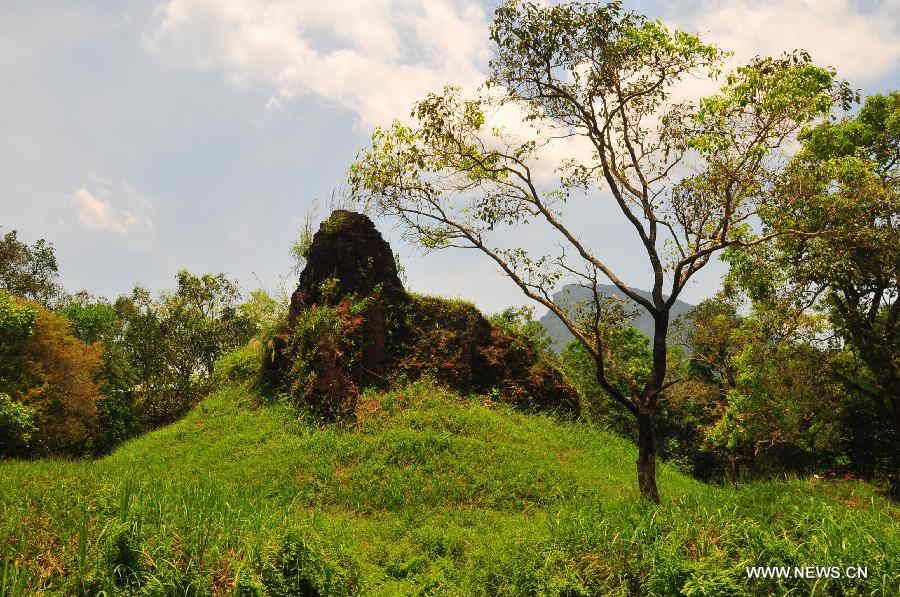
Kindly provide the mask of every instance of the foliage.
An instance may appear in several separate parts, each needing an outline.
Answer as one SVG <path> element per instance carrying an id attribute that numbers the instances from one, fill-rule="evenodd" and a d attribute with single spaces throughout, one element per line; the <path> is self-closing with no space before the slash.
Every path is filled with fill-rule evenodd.
<path id="1" fill-rule="evenodd" d="M 345 556 L 336 562 L 330 560 L 325 551 L 308 538 L 289 534 L 284 539 L 281 546 L 266 564 L 263 570 L 263 582 L 267 590 L 267 594 L 273 597 L 288 597 L 296 595 L 327 595 L 337 597 L 351 597 L 359 594 L 359 571 L 353 566 L 354 562 Z"/>
<path id="2" fill-rule="evenodd" d="M 13 296 L 4 291 L 0 291 L 0 349 L 3 357 L 12 357 L 11 349 L 32 335 L 36 312 L 34 308 L 23 302 L 14 300 Z"/>
<path id="3" fill-rule="evenodd" d="M 16 230 L 9 232 L 0 239 L 0 288 L 18 296 L 37 302 L 49 309 L 62 292 L 57 280 L 58 270 L 54 247 L 43 239 L 39 239 L 31 245 L 27 245 L 18 239 Z"/>
<path id="4" fill-rule="evenodd" d="M 245 345 L 224 354 L 217 360 L 214 369 L 214 380 L 217 385 L 239 384 L 257 381 L 260 375 L 264 353 L 264 348 L 259 340 L 253 339 Z"/>
<path id="5" fill-rule="evenodd" d="M 30 443 L 32 450 L 69 453 L 84 451 L 91 443 L 97 431 L 97 402 L 100 392 L 96 380 L 102 366 L 100 345 L 86 343 L 71 335 L 68 320 L 36 304 L 5 294 L 0 294 L 0 307 L 6 327 L 3 344 L 3 358 L 0 362 L 0 393 L 8 394 L 14 402 L 27 407 L 36 430 Z"/>
<path id="6" fill-rule="evenodd" d="M 780 341 L 773 339 L 773 321 L 760 313 L 756 313 L 734 332 L 741 348 L 731 359 L 736 372 L 736 385 L 725 389 L 725 399 L 716 413 L 717 419 L 706 430 L 706 440 L 730 460 L 735 474 L 738 462 L 754 472 L 772 472 L 817 470 L 816 458 L 820 454 L 825 457 L 836 446 L 842 394 L 837 384 L 822 379 L 821 366 L 827 355 L 808 342 L 796 337 Z M 808 321 L 806 333 L 816 333 L 816 324 Z"/>
<path id="7" fill-rule="evenodd" d="M 893 596 L 900 582 L 898 508 L 858 480 L 795 479 L 722 486 L 701 484 L 662 463 L 659 478 L 680 497 L 654 507 L 640 501 L 630 465 L 638 454 L 632 443 L 580 423 L 526 414 L 498 403 L 484 406 L 481 397 L 463 397 L 424 381 L 385 392 L 369 392 L 359 404 L 367 414 L 356 427 L 326 426 L 296 418 L 294 411 L 278 403 L 247 409 L 247 402 L 262 402 L 246 388 L 226 388 L 206 398 L 181 421 L 128 442 L 108 457 L 83 463 L 56 460 L 0 463 L 0 561 L 6 561 L 23 588 L 13 595 L 75 595 L 79 568 L 88 587 L 114 594 L 267 594 L 266 569 L 274 580 L 312 579 L 322 595 L 351 593 L 378 596 L 648 595 L 662 597 L 719 590 L 760 596 L 794 594 Z M 868 579 L 747 579 L 745 566 L 805 566 L 810 564 L 868 566 Z M 138 583 L 117 587 L 115 569 L 120 565 L 123 581 L 135 570 Z"/>
<path id="8" fill-rule="evenodd" d="M 136 400 L 140 420 L 144 426 L 153 427 L 168 423 L 183 415 L 209 387 L 216 360 L 224 353 L 245 344 L 256 332 L 260 323 L 254 316 L 263 314 L 269 305 L 260 294 L 256 303 L 242 310 L 239 305 L 240 295 L 237 285 L 222 274 L 196 276 L 182 269 L 177 276 L 177 289 L 154 300 L 144 288 L 136 287 L 130 296 L 120 298 L 114 306 L 124 324 L 124 333 L 121 345 L 137 377 Z"/>
<path id="9" fill-rule="evenodd" d="M 70 321 L 73 334 L 86 343 L 103 342 L 108 344 L 114 342 L 120 335 L 122 326 L 119 315 L 114 306 L 103 300 L 88 296 L 84 294 L 76 294 L 68 299 L 56 312 Z"/>
<path id="10" fill-rule="evenodd" d="M 212 373 L 215 361 L 224 350 L 245 344 L 255 331 L 252 322 L 238 311 L 240 292 L 236 283 L 228 279 L 222 274 L 195 276 L 182 269 L 177 276 L 178 287 L 174 293 L 162 295 L 162 308 L 164 315 L 164 324 L 167 334 L 176 336 L 177 340 L 171 346 L 177 354 L 176 358 L 191 364 L 194 369 L 199 369 L 207 376 Z M 180 373 L 187 373 L 183 367 Z"/>
<path id="11" fill-rule="evenodd" d="M 353 380 L 360 363 L 358 349 L 364 340 L 361 336 L 364 319 L 360 314 L 354 313 L 353 304 L 347 298 L 335 306 L 317 305 L 300 313 L 293 327 L 287 351 L 291 366 L 287 376 L 288 384 L 287 390 L 295 405 L 304 407 L 323 419 L 331 421 L 351 416 L 355 411 L 359 389 Z"/>
<path id="12" fill-rule="evenodd" d="M 22 374 L 17 369 L 20 364 L 19 359 L 23 344 L 33 335 L 37 309 L 23 302 L 18 301 L 5 291 L 0 291 L 0 381 Z M 28 454 L 32 435 L 36 430 L 34 426 L 34 410 L 23 404 L 12 399 L 8 394 L 0 392 L 0 457 L 19 456 Z"/>
<path id="13" fill-rule="evenodd" d="M 872 434 L 868 446 L 882 442 L 880 434 L 850 416 L 863 406 L 849 398 L 834 379 L 822 375 L 822 369 L 830 367 L 836 356 L 818 344 L 823 330 L 822 317 L 801 316 L 791 311 L 775 311 L 771 305 L 757 303 L 746 316 L 739 314 L 735 299 L 723 294 L 698 304 L 677 325 L 690 358 L 670 354 L 670 364 L 682 380 L 669 391 L 669 398 L 659 413 L 657 438 L 659 455 L 701 479 L 752 478 L 788 473 L 821 473 L 848 468 L 858 474 L 862 471 L 850 462 L 871 463 L 873 457 L 858 440 L 866 428 Z M 560 354 L 564 368 L 587 404 L 589 420 L 636 442 L 635 434 L 625 410 L 612 408 L 598 383 L 591 356 L 575 341 Z M 607 359 L 611 370 L 625 369 L 615 383 L 648 374 L 651 357 L 647 339 L 634 329 L 620 337 Z"/>
<path id="14" fill-rule="evenodd" d="M 519 307 L 509 307 L 501 312 L 490 317 L 489 320 L 493 325 L 497 326 L 506 333 L 524 339 L 539 355 L 548 356 L 551 352 L 552 342 L 542 324 L 533 318 L 534 309 L 526 306 Z"/>
<path id="15" fill-rule="evenodd" d="M 34 424 L 35 413 L 33 409 L 23 404 L 14 401 L 6 393 L 0 393 L 0 457 L 14 457 L 27 455 L 31 446 L 31 439 L 37 430 Z"/>
<path id="16" fill-rule="evenodd" d="M 134 388 L 138 381 L 137 369 L 130 359 L 126 339 L 126 321 L 116 307 L 105 300 L 90 296 L 85 293 L 77 293 L 66 300 L 56 312 L 69 320 L 73 334 L 85 343 L 100 343 L 103 351 L 103 366 L 97 378 L 102 396 L 97 401 L 99 429 L 93 443 L 93 451 L 98 454 L 106 453 L 123 441 L 136 434 L 139 430 Z"/>
<path id="17" fill-rule="evenodd" d="M 287 317 L 288 305 L 287 301 L 274 298 L 260 288 L 251 292 L 248 300 L 238 306 L 238 315 L 249 323 L 253 330 L 253 334 L 266 342 Z"/>
<path id="18" fill-rule="evenodd" d="M 580 342 L 572 341 L 563 350 L 560 355 L 563 370 L 577 389 L 587 407 L 586 417 L 594 423 L 630 438 L 635 437 L 631 414 L 618 403 L 612 401 L 597 380 L 596 363 L 592 356 Z M 619 332 L 606 361 L 608 367 L 617 369 L 622 372 L 617 375 L 610 375 L 611 383 L 616 385 L 621 390 L 628 391 L 628 385 L 631 381 L 630 373 L 647 376 L 651 365 L 651 354 L 649 348 L 649 340 L 639 331 L 632 327 L 627 327 Z"/>
<path id="19" fill-rule="evenodd" d="M 786 472 L 825 472 L 844 467 L 846 434 L 852 429 L 847 424 L 847 408 L 852 402 L 834 378 L 824 374 L 842 357 L 823 343 L 828 324 L 821 315 L 799 313 L 787 303 L 754 302 L 748 314 L 739 314 L 737 299 L 732 295 L 721 294 L 703 302 L 685 316 L 684 340 L 691 353 L 689 375 L 697 396 L 705 396 L 705 414 L 700 427 L 700 444 L 697 448 L 713 456 L 731 477 L 779 474 Z"/>
<path id="20" fill-rule="evenodd" d="M 657 423 L 657 449 L 660 457 L 679 466 L 683 470 L 705 479 L 715 476 L 717 472 L 702 444 L 702 426 L 709 422 L 708 411 L 711 400 L 708 390 L 689 379 L 684 370 L 687 364 L 682 352 L 676 345 L 670 348 L 670 367 L 683 375 L 684 379 L 670 390 L 669 398 L 661 407 Z M 592 357 L 576 340 L 566 346 L 560 355 L 561 364 L 568 378 L 578 390 L 585 405 L 585 419 L 592 424 L 635 442 L 638 438 L 630 413 L 608 397 L 596 378 L 596 366 Z M 650 373 L 652 357 L 648 338 L 633 326 L 618 330 L 614 342 L 606 360 L 612 381 L 622 391 L 628 391 L 628 384 L 646 377 Z"/>
<path id="21" fill-rule="evenodd" d="M 299 274 L 304 268 L 309 249 L 312 243 L 314 232 L 314 221 L 316 217 L 315 211 L 310 211 L 305 215 L 304 222 L 290 248 L 290 255 L 294 262 L 292 269 L 292 273 Z"/>
<path id="22" fill-rule="evenodd" d="M 898 242 L 900 217 L 900 92 L 869 97 L 857 115 L 821 123 L 801 134 L 803 146 L 774 187 L 770 203 L 761 214 L 765 225 L 772 229 L 785 224 L 802 231 L 804 235 L 774 239 L 753 251 L 735 251 L 730 254 L 734 280 L 760 301 L 789 302 L 796 311 L 814 308 L 826 311 L 838 336 L 832 350 L 839 352 L 847 346 L 869 371 L 856 376 L 856 367 L 843 368 L 856 359 L 831 359 L 825 373 L 842 383 L 848 392 L 867 396 L 873 415 L 890 422 L 895 440 L 900 431 L 900 261 Z M 900 477 L 893 476 L 894 491 L 900 491 Z M 896 459 L 889 469 L 900 470 Z"/>
<path id="23" fill-rule="evenodd" d="M 486 87 L 471 99 L 450 86 L 414 104 L 412 126 L 398 122 L 374 131 L 370 147 L 362 151 L 348 173 L 352 191 L 373 205 L 379 214 L 398 220 L 408 237 L 428 249 L 455 247 L 477 248 L 496 263 L 524 294 L 554 312 L 595 360 L 598 384 L 636 418 L 642 452 L 637 471 L 647 498 L 658 502 L 654 468 L 654 421 L 672 379 L 667 374 L 667 339 L 671 307 L 687 283 L 717 252 L 732 246 L 749 246 L 795 230 L 782 227 L 763 236 L 748 224 L 758 215 L 779 167 L 776 151 L 814 119 L 827 115 L 835 104 L 847 105 L 855 96 L 833 71 L 816 66 L 803 51 L 776 58 L 757 58 L 726 76 L 719 94 L 682 102 L 672 100 L 673 88 L 688 77 L 719 74 L 725 53 L 697 37 L 621 9 L 621 3 L 573 2 L 550 6 L 516 0 L 506 0 L 497 7 L 490 34 L 496 48 Z M 639 241 L 653 275 L 650 300 L 634 292 L 591 247 L 591 241 L 566 224 L 566 202 L 572 195 L 607 190 Z M 607 279 L 654 318 L 652 370 L 637 390 L 624 394 L 608 379 L 604 361 L 616 326 L 599 320 L 605 307 L 597 290 L 600 279 Z M 520 246 L 494 246 L 492 239 L 494 228 L 520 228 L 530 224 L 560 235 L 561 243 L 557 254 L 539 254 Z M 589 160 L 569 159 L 557 165 L 558 186 L 549 186 L 535 174 L 543 152 L 560 138 L 579 137 L 592 149 Z M 573 320 L 551 296 L 562 277 L 572 277 L 594 293 L 593 318 Z M 514 134 L 490 122 L 493 113 L 504 108 L 523 115 L 524 123 L 534 126 Z M 692 168 L 677 169 L 690 160 Z"/>

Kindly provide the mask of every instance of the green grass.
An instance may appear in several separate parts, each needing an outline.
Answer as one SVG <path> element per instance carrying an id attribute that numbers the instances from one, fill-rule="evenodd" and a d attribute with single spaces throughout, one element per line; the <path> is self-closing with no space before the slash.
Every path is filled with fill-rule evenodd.
<path id="1" fill-rule="evenodd" d="M 900 587 L 900 510 L 860 482 L 801 479 L 723 487 L 703 485 L 662 464 L 659 481 L 665 504 L 656 508 L 639 499 L 634 482 L 634 447 L 619 438 L 580 425 L 465 400 L 423 382 L 385 395 L 366 395 L 362 407 L 367 414 L 357 427 L 320 426 L 300 420 L 285 406 L 255 407 L 246 389 L 228 388 L 209 397 L 177 424 L 128 442 L 102 461 L 0 462 L 0 594 L 267 595 L 680 595 L 899 595 Z M 744 569 L 749 565 L 868 567 L 868 579 L 792 579 L 748 581 Z"/>

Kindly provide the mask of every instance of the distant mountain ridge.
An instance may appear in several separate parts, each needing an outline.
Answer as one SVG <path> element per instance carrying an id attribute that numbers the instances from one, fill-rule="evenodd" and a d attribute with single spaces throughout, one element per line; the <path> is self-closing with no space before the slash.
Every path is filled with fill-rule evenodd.
<path id="1" fill-rule="evenodd" d="M 549 311 L 538 320 L 546 331 L 552 342 L 552 349 L 558 353 L 574 338 L 571 333 L 553 312 Z M 604 284 L 597 286 L 602 294 L 625 299 L 634 306 L 639 312 L 636 318 L 632 321 L 632 325 L 652 339 L 653 329 L 653 320 L 647 311 L 625 295 L 617 286 Z M 583 300 L 592 300 L 591 293 L 588 289 L 574 284 L 569 284 L 553 295 L 554 301 L 564 307 L 574 305 Z M 690 310 L 695 306 L 676 299 L 671 310 L 672 321 Z M 631 289 L 637 294 L 652 301 L 650 292 L 637 289 Z"/>

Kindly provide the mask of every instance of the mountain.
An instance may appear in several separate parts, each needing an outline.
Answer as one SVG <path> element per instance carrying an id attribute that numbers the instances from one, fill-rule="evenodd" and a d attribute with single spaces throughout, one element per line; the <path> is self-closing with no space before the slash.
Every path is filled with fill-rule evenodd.
<path id="1" fill-rule="evenodd" d="M 538 320 L 550 336 L 553 350 L 559 352 L 574 338 L 559 318 L 553 313 L 549 311 Z M 587 289 L 577 285 L 571 284 L 565 286 L 553 296 L 555 302 L 564 306 L 573 306 L 582 300 L 591 300 L 591 292 Z M 644 308 L 627 299 L 639 312 L 631 324 L 652 339 L 653 320 Z M 695 306 L 682 301 L 676 300 L 671 309 L 671 321 L 690 310 Z M 600 292 L 605 295 L 621 298 L 626 298 L 623 292 L 617 287 L 613 285 L 599 285 Z M 652 301 L 650 293 L 642 290 L 632 289 L 639 295 Z"/>

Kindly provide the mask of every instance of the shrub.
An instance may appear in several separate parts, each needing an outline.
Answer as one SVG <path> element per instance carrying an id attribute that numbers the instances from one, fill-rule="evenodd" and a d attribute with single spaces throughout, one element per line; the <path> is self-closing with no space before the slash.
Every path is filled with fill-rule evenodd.
<path id="1" fill-rule="evenodd" d="M 360 572 L 357 564 L 346 552 L 328 553 L 313 540 L 294 534 L 289 534 L 284 539 L 280 548 L 264 566 L 262 577 L 269 596 L 276 597 L 301 596 L 306 597 L 348 597 L 360 594 Z"/>
<path id="2" fill-rule="evenodd" d="M 114 389 L 103 394 L 97 401 L 99 431 L 93 446 L 94 454 L 104 454 L 109 452 L 117 445 L 138 433 L 140 428 L 136 410 L 136 404 L 134 393 L 128 389 Z"/>
<path id="3" fill-rule="evenodd" d="M 301 313 L 296 322 L 288 349 L 292 363 L 289 375 L 289 392 L 296 404 L 308 406 L 318 415 L 330 420 L 345 417 L 354 413 L 359 390 L 351 377 L 354 364 L 351 357 L 354 352 L 353 344 L 357 342 L 363 317 L 352 313 L 350 301 L 343 301 L 338 307 L 318 305 Z"/>
<path id="4" fill-rule="evenodd" d="M 142 580 L 141 547 L 143 539 L 140 524 L 136 521 L 127 521 L 123 522 L 118 522 L 108 532 L 104 546 L 104 562 L 117 587 L 129 587 L 139 585 Z"/>
<path id="5" fill-rule="evenodd" d="M 245 345 L 226 353 L 217 360 L 214 367 L 214 381 L 219 384 L 238 384 L 251 382 L 256 380 L 260 374 L 263 355 L 262 345 L 259 341 L 254 339 Z"/>
<path id="6" fill-rule="evenodd" d="M 133 388 L 137 382 L 136 366 L 129 360 L 129 347 L 125 346 L 125 319 L 115 306 L 103 299 L 94 298 L 79 292 L 56 311 L 70 321 L 72 333 L 85 343 L 101 343 L 103 348 L 103 366 L 97 379 L 102 394 L 97 403 L 99 429 L 93 443 L 93 453 L 98 454 L 108 453 L 115 446 L 137 433 L 139 429 Z"/>
<path id="7" fill-rule="evenodd" d="M 38 446 L 52 452 L 79 453 L 89 447 L 98 425 L 96 402 L 100 394 L 96 379 L 102 367 L 102 348 L 96 344 L 87 345 L 71 334 L 69 321 L 39 305 L 7 295 L 0 297 L 0 311 L 6 324 L 3 336 L 3 357 L 0 367 L 0 392 L 6 393 L 15 401 L 32 409 L 35 429 L 32 451 Z M 27 311 L 33 312 L 33 323 L 26 334 L 23 322 L 31 318 Z M 9 325 L 12 319 L 18 319 L 19 323 Z M 12 318 L 9 313 L 17 313 L 21 314 Z"/>
<path id="8" fill-rule="evenodd" d="M 34 410 L 25 405 L 15 402 L 6 393 L 0 393 L 0 457 L 12 457 L 25 455 L 29 450 L 31 439 L 36 430 L 34 423 Z"/>

